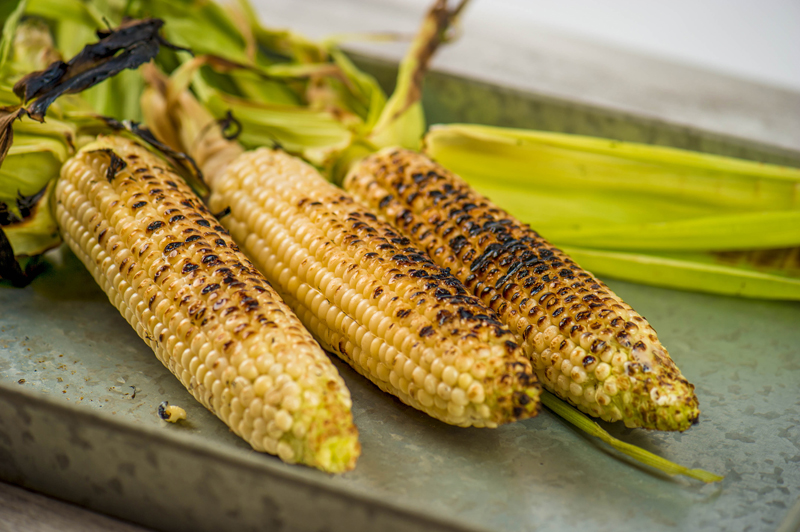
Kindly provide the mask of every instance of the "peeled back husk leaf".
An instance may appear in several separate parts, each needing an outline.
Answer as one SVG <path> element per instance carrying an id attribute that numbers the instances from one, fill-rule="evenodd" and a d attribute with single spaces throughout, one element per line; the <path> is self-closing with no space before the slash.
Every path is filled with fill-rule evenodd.
<path id="1" fill-rule="evenodd" d="M 52 30 L 55 42 L 55 46 L 64 57 L 72 57 L 80 51 L 86 44 L 96 39 L 96 31 L 100 29 L 106 29 L 109 24 L 116 25 L 121 21 L 127 0 L 95 0 L 91 2 L 87 2 L 80 0 L 28 0 L 25 15 L 40 17 L 47 21 Z"/>
<path id="2" fill-rule="evenodd" d="M 626 250 L 630 249 L 645 250 L 720 250 L 765 249 L 796 245 L 800 245 L 800 214 L 800 210 L 746 212 L 677 220 L 665 222 L 635 223 L 610 227 L 591 225 L 576 228 L 564 227 L 541 231 L 551 240 L 561 243 L 596 248 Z M 534 209 L 540 206 L 532 205 Z"/>
<path id="3" fill-rule="evenodd" d="M 458 6 L 455 11 L 448 10 L 447 0 L 437 0 L 428 11 L 409 49 L 400 64 L 395 89 L 382 110 L 368 138 L 371 143 L 378 147 L 397 146 L 419 151 L 426 126 L 421 102 L 421 84 L 429 63 L 438 47 L 444 39 L 444 34 L 463 6 Z"/>
<path id="4" fill-rule="evenodd" d="M 733 214 L 711 214 L 703 207 L 660 196 L 653 196 L 640 192 L 574 189 L 569 190 L 541 185 L 528 186 L 503 183 L 475 176 L 466 168 L 461 175 L 479 192 L 488 197 L 550 239 L 561 244 L 610 249 L 694 250 L 717 249 L 769 248 L 794 245 L 800 237 L 800 210 L 768 211 L 755 211 Z"/>
<path id="5" fill-rule="evenodd" d="M 204 102 L 213 115 L 221 119 L 229 110 L 242 126 L 242 133 L 238 138 L 246 147 L 268 146 L 278 144 L 288 152 L 298 154 L 314 164 L 321 166 L 327 164 L 333 154 L 342 150 L 351 143 L 352 133 L 334 117 L 325 111 L 313 111 L 301 106 L 291 106 L 272 104 L 258 104 L 217 93 L 210 96 Z"/>
<path id="6" fill-rule="evenodd" d="M 23 15 L 26 5 L 26 0 L 20 0 L 15 3 L 10 1 L 9 7 L 13 6 L 10 12 L 3 22 L 2 35 L 0 38 L 0 74 L 4 77 L 9 75 L 10 66 L 9 64 L 12 58 L 13 52 L 13 42 L 17 27 Z"/>
<path id="7" fill-rule="evenodd" d="M 753 298 L 784 300 L 800 300 L 800 278 L 773 271 L 758 271 L 754 256 L 749 262 L 747 253 L 739 253 L 739 261 L 727 261 L 724 254 L 709 252 L 664 253 L 628 251 L 615 251 L 567 246 L 559 247 L 583 267 L 596 275 L 663 287 Z"/>
<path id="8" fill-rule="evenodd" d="M 165 23 L 164 32 L 167 39 L 177 45 L 190 48 L 197 54 L 215 54 L 240 63 L 250 63 L 250 59 L 245 51 L 245 41 L 240 30 L 220 3 L 209 1 L 187 0 L 172 0 L 168 2 L 161 0 L 139 0 L 139 8 L 141 12 L 136 14 L 162 19 Z"/>
<path id="9" fill-rule="evenodd" d="M 98 114 L 114 118 L 118 120 L 130 120 L 139 122 L 143 119 L 139 101 L 140 95 L 144 88 L 144 83 L 139 72 L 126 70 L 83 92 L 82 97 L 92 108 Z"/>
<path id="10" fill-rule="evenodd" d="M 55 180 L 50 180 L 40 200 L 31 211 L 30 215 L 17 223 L 1 226 L 16 256 L 33 257 L 60 245 L 61 241 L 58 228 L 50 207 L 51 193 Z"/>
<path id="11" fill-rule="evenodd" d="M 228 96 L 242 98 L 260 104 L 308 105 L 314 110 L 330 111 L 342 117 L 355 116 L 358 128 L 370 115 L 371 109 L 366 107 L 373 101 L 371 90 L 378 87 L 376 82 L 367 82 L 363 73 L 359 76 L 346 69 L 348 65 L 334 59 L 327 45 L 314 43 L 290 31 L 269 29 L 260 25 L 252 7 L 248 2 L 241 0 L 225 8 L 212 2 L 197 0 L 182 0 L 168 3 L 157 0 L 142 0 L 138 10 L 139 15 L 154 16 L 164 19 L 167 38 L 178 44 L 189 47 L 198 55 L 212 55 L 245 68 L 203 69 L 202 73 L 205 83 Z M 175 67 L 162 60 L 159 65 L 169 73 Z M 184 56 L 177 61 L 188 61 Z"/>
<path id="12" fill-rule="evenodd" d="M 61 166 L 70 152 L 69 146 L 53 138 L 43 137 L 37 138 L 29 134 L 21 134 L 17 133 L 13 143 L 0 169 L 0 200 L 5 202 L 16 198 L 20 195 L 29 196 L 38 192 L 52 179 L 57 176 Z"/>
<path id="13" fill-rule="evenodd" d="M 792 193 L 800 179 L 800 169 L 778 166 L 678 149 L 567 134 L 473 125 L 453 124 L 433 126 L 425 138 L 425 152 L 461 172 L 466 169 L 477 179 L 496 179 L 509 185 L 538 186 L 568 190 L 577 187 L 587 187 L 595 191 L 641 192 L 705 206 L 710 212 L 730 210 L 786 210 L 800 207 L 800 197 Z"/>
<path id="14" fill-rule="evenodd" d="M 553 240 L 564 244 L 619 249 L 658 249 L 662 250 L 767 248 L 800 244 L 800 197 L 795 192 L 800 184 L 800 170 L 675 149 L 563 134 L 466 125 L 434 126 L 425 138 L 426 152 Z M 537 200 L 541 195 L 561 198 L 561 203 L 569 203 L 568 216 L 561 216 L 562 208 Z"/>
<path id="15" fill-rule="evenodd" d="M 0 168 L 0 202 L 2 209 L 8 213 L 5 217 L 9 223 L 2 226 L 15 256 L 33 256 L 38 255 L 60 244 L 58 230 L 49 205 L 49 190 L 57 177 L 62 164 L 73 150 L 65 137 L 43 135 L 38 137 L 29 132 L 35 130 L 30 123 L 16 122 L 14 129 L 24 129 L 26 132 L 17 132 L 14 138 L 14 142 Z M 34 124 L 49 132 L 53 132 L 53 124 Z M 38 198 L 28 205 L 27 198 Z M 24 210 L 19 208 L 19 202 L 26 204 Z M 46 187 L 45 193 L 39 194 Z"/>

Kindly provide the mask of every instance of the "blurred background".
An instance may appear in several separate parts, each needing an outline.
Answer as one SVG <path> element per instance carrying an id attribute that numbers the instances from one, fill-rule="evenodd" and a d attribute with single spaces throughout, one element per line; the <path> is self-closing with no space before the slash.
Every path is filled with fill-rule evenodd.
<path id="1" fill-rule="evenodd" d="M 463 18 L 461 39 L 441 52 L 434 61 L 435 68 L 508 86 L 609 107 L 796 150 L 800 149 L 800 37 L 800 3 L 796 0 L 673 0 L 669 2 L 645 2 L 634 0 L 473 0 Z M 348 32 L 389 31 L 411 33 L 431 1 L 427 0 L 255 0 L 265 24 L 290 26 L 315 38 Z M 347 48 L 398 60 L 405 48 L 404 44 L 349 42 Z"/>
<path id="2" fill-rule="evenodd" d="M 608 0 L 601 2 L 590 0 L 496 0 L 489 2 L 478 0 L 473 7 L 482 12 L 493 8 L 501 13 L 528 21 L 533 25 L 546 27 L 599 44 L 633 50 L 656 57 L 672 60 L 795 90 L 800 90 L 800 3 L 796 0 L 672 0 L 668 2 L 645 2 L 634 0 Z"/>

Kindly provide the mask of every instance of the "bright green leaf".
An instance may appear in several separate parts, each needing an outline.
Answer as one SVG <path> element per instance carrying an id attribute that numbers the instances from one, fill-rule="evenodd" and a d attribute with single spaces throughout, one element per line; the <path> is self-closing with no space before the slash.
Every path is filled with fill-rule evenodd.
<path id="1" fill-rule="evenodd" d="M 685 253 L 660 254 L 641 252 L 623 252 L 561 246 L 559 247 L 584 268 L 597 275 L 611 277 L 655 286 L 754 298 L 789 300 L 800 300 L 800 279 L 778 274 L 758 271 L 747 267 L 725 264 L 715 254 Z"/>
<path id="2" fill-rule="evenodd" d="M 644 197 L 661 197 L 672 201 L 720 212 L 738 213 L 744 211 L 800 209 L 800 196 L 795 192 L 800 184 L 800 169 L 770 165 L 683 150 L 556 133 L 457 124 L 442 126 L 434 126 L 425 138 L 426 152 L 447 167 L 475 182 L 499 183 L 521 189 L 534 188 L 557 191 L 570 195 L 579 190 L 584 192 L 637 193 Z"/>

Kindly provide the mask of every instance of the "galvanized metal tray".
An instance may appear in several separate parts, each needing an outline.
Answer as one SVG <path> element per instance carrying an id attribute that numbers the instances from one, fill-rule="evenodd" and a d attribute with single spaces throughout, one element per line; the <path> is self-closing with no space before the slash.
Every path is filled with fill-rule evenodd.
<path id="1" fill-rule="evenodd" d="M 48 256 L 48 271 L 25 290 L 0 287 L 0 479 L 162 530 L 398 530 L 772 530 L 793 525 L 797 512 L 791 510 L 800 495 L 800 305 L 730 298 L 661 289 L 608 280 L 612 288 L 648 318 L 687 377 L 697 385 L 703 421 L 684 434 L 661 434 L 606 425 L 613 434 L 675 461 L 727 475 L 723 483 L 712 485 L 666 476 L 639 466 L 545 412 L 535 419 L 493 430 L 462 429 L 441 424 L 387 396 L 342 363 L 337 364 L 352 392 L 364 452 L 355 471 L 335 477 L 254 452 L 194 399 L 142 343 L 70 252 L 62 248 Z M 684 146 L 800 166 L 800 154 L 578 105 L 442 75 L 432 76 L 425 99 L 433 119 L 509 123 L 499 112 L 515 100 L 519 125 Z M 170 426 L 156 416 L 157 407 L 164 399 L 187 409 L 188 422 Z M 360 64 L 388 80 L 390 66 L 362 57 Z M 487 97 L 507 102 L 484 108 Z"/>

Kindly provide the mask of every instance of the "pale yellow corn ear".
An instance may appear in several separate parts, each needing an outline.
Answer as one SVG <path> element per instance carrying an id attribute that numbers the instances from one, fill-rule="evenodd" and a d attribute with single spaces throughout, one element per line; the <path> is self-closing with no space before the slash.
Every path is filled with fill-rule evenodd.
<path id="1" fill-rule="evenodd" d="M 489 427 L 532 416 L 538 413 L 540 388 L 528 360 L 514 341 L 514 335 L 449 272 L 433 264 L 427 256 L 342 190 L 325 180 L 313 167 L 284 152 L 262 148 L 239 156 L 222 175 L 210 178 L 212 193 L 209 202 L 212 209 L 231 208 L 223 223 L 324 347 L 337 354 L 364 376 L 405 403 L 447 423 L 463 426 Z"/>
<path id="2" fill-rule="evenodd" d="M 386 149 L 357 163 L 344 181 L 345 188 L 362 202 L 376 209 L 382 218 L 396 225 L 414 244 L 425 250 L 438 265 L 451 269 L 470 291 L 491 307 L 511 329 L 530 358 L 544 387 L 588 414 L 610 421 L 623 420 L 627 426 L 666 430 L 685 430 L 698 420 L 699 409 L 693 386 L 684 378 L 648 322 L 602 283 L 531 229 L 471 189 L 466 182 L 422 154 L 402 149 Z"/>
<path id="3" fill-rule="evenodd" d="M 56 216 L 65 239 L 118 309 L 161 360 L 199 401 L 257 450 L 275 454 L 288 463 L 301 463 L 333 473 L 352 469 L 360 452 L 356 429 L 352 421 L 350 393 L 327 355 L 254 266 L 247 260 L 224 230 L 200 201 L 164 161 L 132 141 L 114 136 L 103 137 L 88 145 L 64 165 L 56 190 Z"/>

